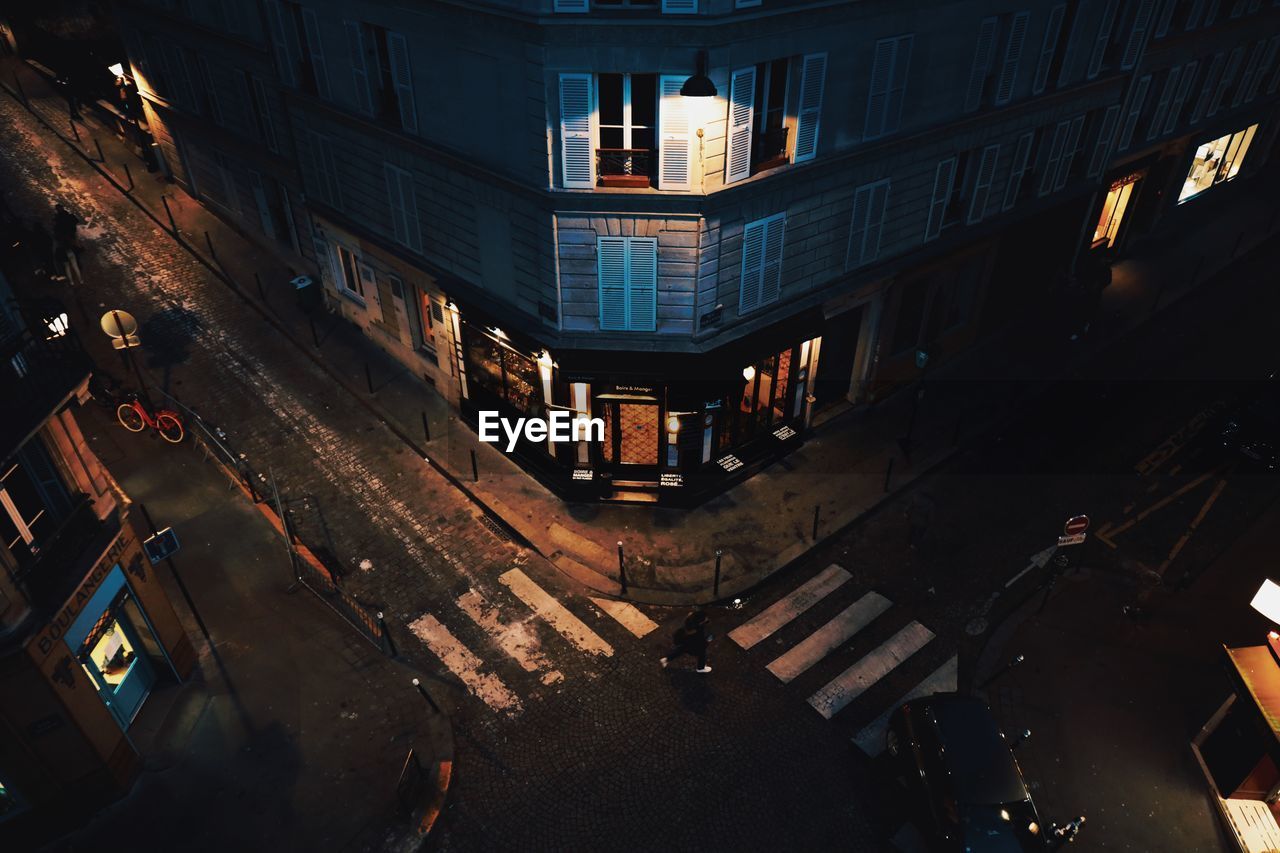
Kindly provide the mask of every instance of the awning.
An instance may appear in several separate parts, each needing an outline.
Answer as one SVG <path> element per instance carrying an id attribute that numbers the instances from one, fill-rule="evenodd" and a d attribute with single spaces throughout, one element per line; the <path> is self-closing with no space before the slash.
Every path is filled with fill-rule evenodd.
<path id="1" fill-rule="evenodd" d="M 1241 696 L 1249 695 L 1276 740 L 1280 745 L 1280 666 L 1267 645 L 1235 648 L 1223 647 L 1231 665 L 1231 675 Z"/>

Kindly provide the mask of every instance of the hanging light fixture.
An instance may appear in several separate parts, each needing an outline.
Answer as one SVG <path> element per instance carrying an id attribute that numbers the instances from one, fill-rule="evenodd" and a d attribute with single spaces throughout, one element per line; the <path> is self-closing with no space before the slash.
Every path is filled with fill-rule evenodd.
<path id="1" fill-rule="evenodd" d="M 743 369 L 742 374 L 745 380 L 749 383 L 753 381 L 756 375 L 756 370 L 753 365 L 749 365 Z"/>
<path id="2" fill-rule="evenodd" d="M 688 78 L 682 86 L 680 93 L 683 97 L 698 98 L 710 98 L 718 96 L 718 90 L 707 74 L 707 54 L 706 50 L 700 50 L 697 55 L 696 73 Z"/>

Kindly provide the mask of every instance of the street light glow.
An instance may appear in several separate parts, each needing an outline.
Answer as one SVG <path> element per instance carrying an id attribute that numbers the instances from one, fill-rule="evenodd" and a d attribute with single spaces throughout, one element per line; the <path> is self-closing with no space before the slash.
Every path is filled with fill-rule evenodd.
<path id="1" fill-rule="evenodd" d="M 1251 607 L 1266 617 L 1271 621 L 1280 624 L 1280 585 L 1267 578 L 1258 590 L 1251 602 Z"/>

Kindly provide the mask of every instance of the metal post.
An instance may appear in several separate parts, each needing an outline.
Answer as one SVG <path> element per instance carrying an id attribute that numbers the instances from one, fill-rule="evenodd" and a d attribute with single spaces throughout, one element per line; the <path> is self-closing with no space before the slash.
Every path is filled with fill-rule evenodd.
<path id="1" fill-rule="evenodd" d="M 421 411 L 421 418 L 426 442 L 430 443 L 431 437 L 428 418 L 425 411 Z"/>
<path id="2" fill-rule="evenodd" d="M 621 592 L 623 595 L 627 594 L 627 581 L 625 569 L 625 560 L 623 547 L 623 543 L 620 539 L 617 543 L 620 582 Z"/>
<path id="3" fill-rule="evenodd" d="M 812 538 L 815 543 L 818 538 L 819 525 L 820 521 L 820 511 L 821 507 L 818 503 L 814 509 L 812 532 Z"/>
<path id="4" fill-rule="evenodd" d="M 364 364 L 364 373 L 365 373 L 368 392 L 372 395 L 376 393 L 372 381 L 370 367 L 366 361 Z"/>
<path id="5" fill-rule="evenodd" d="M 436 714 L 442 713 L 440 708 L 421 684 L 418 678 L 412 678 L 412 683 Z"/>
<path id="6" fill-rule="evenodd" d="M 170 224 L 171 231 L 176 237 L 178 234 L 178 230 L 166 195 L 162 195 L 161 199 Z"/>
<path id="7" fill-rule="evenodd" d="M 883 488 L 883 493 L 888 493 L 890 490 L 890 484 L 894 461 L 894 458 L 891 456 L 888 461 L 885 474 Z"/>
<path id="8" fill-rule="evenodd" d="M 281 522 L 282 532 L 289 559 L 291 576 L 294 581 L 300 580 L 300 574 L 297 569 L 296 557 L 291 539 L 287 517 L 284 511 L 272 470 L 269 468 L 268 477 L 272 492 L 274 505 Z"/>
<path id="9" fill-rule="evenodd" d="M 97 148 L 99 162 L 106 164 L 105 163 L 105 156 L 101 148 L 100 142 L 96 136 L 93 139 L 96 150 Z"/>
<path id="10" fill-rule="evenodd" d="M 308 315 L 308 320 L 314 345 L 315 347 L 320 348 L 321 342 L 315 325 L 314 318 Z"/>
<path id="11" fill-rule="evenodd" d="M 15 70 L 13 76 L 15 85 L 25 107 L 30 111 L 31 109 L 29 98 L 28 98 L 17 74 Z"/>
<path id="12" fill-rule="evenodd" d="M 213 642 L 209 631 L 171 557 L 167 557 L 165 561 L 185 601 L 197 623 L 202 633 L 212 647 Z M 153 535 L 159 532 L 144 504 L 139 503 L 138 507 Z"/>
<path id="13" fill-rule="evenodd" d="M 473 473 L 473 482 L 478 482 L 478 466 L 476 453 L 473 448 L 470 452 L 471 465 Z"/>
<path id="14" fill-rule="evenodd" d="M 386 624 L 383 612 L 379 611 L 377 617 L 381 638 L 385 640 L 391 657 L 397 657 L 398 653 L 397 649 Z"/>
<path id="15" fill-rule="evenodd" d="M 83 144 L 77 127 L 75 123 L 74 117 L 69 117 L 69 124 L 75 139 L 78 144 Z"/>
<path id="16" fill-rule="evenodd" d="M 131 192 L 135 187 L 134 181 L 129 164 L 123 161 L 122 165 L 129 185 L 126 192 Z"/>
<path id="17" fill-rule="evenodd" d="M 718 548 L 715 553 L 715 563 L 713 589 L 713 597 L 718 599 L 721 574 L 722 550 Z"/>
<path id="18" fill-rule="evenodd" d="M 213 245 L 209 231 L 205 229 L 204 234 L 206 238 L 206 243 L 210 254 L 213 259 L 217 261 L 217 255 Z"/>
<path id="19" fill-rule="evenodd" d="M 265 302 L 268 300 L 264 290 L 261 279 L 260 274 L 255 270 L 253 274 L 260 297 Z"/>

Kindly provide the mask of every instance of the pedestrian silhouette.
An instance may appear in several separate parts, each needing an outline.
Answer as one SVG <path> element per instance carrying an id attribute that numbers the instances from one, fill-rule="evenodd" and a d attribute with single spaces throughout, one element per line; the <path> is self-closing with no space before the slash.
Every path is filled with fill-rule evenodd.
<path id="1" fill-rule="evenodd" d="M 688 613 L 683 626 L 674 634 L 675 646 L 660 659 L 660 665 L 665 668 L 672 661 L 686 655 L 694 656 L 697 661 L 697 672 L 706 674 L 712 670 L 707 663 L 707 647 L 713 636 L 707 633 L 708 616 L 704 608 L 698 608 Z"/>

